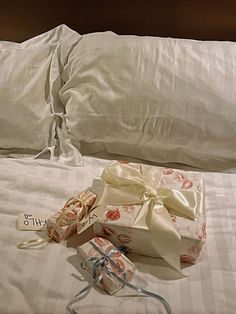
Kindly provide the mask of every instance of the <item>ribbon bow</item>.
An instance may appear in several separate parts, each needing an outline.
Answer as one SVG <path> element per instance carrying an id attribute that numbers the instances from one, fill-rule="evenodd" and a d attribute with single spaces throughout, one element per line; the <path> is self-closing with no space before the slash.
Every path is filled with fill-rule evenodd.
<path id="1" fill-rule="evenodd" d="M 85 198 L 85 192 L 81 192 L 78 196 L 70 198 L 65 204 L 60 215 L 56 221 L 56 223 L 51 229 L 48 235 L 46 234 L 44 238 L 38 239 L 33 239 L 21 242 L 16 245 L 20 249 L 30 248 L 44 244 L 49 243 L 53 240 L 53 236 L 59 225 L 60 226 L 63 222 L 63 224 L 70 225 L 74 223 L 76 224 L 78 220 L 79 222 L 82 218 L 86 218 L 88 216 L 89 208 Z M 67 214 L 72 211 L 77 210 L 77 218 L 76 220 L 68 219 Z M 77 205 L 80 204 L 80 209 L 78 210 Z"/>
<path id="2" fill-rule="evenodd" d="M 120 250 L 114 247 L 109 250 L 106 254 L 92 241 L 88 242 L 102 255 L 99 257 L 90 257 L 81 263 L 81 267 L 86 270 L 87 268 L 85 267 L 86 263 L 91 262 L 93 263 L 92 270 L 93 277 L 93 281 L 79 291 L 69 303 L 67 306 L 68 309 L 71 314 L 77 314 L 77 312 L 73 309 L 72 305 L 77 302 L 80 296 L 85 292 L 95 285 L 99 283 L 103 278 L 104 273 L 103 270 L 110 276 L 122 283 L 122 286 L 127 286 L 132 289 L 147 296 L 155 298 L 162 303 L 165 309 L 167 314 L 171 314 L 171 307 L 165 299 L 159 295 L 149 291 L 137 287 L 125 280 L 126 278 L 124 270 L 119 267 L 112 259 L 112 255 L 122 250 Z M 111 263 L 118 271 L 124 277 L 122 278 L 114 272 L 107 267 L 107 263 Z M 99 276 L 97 270 L 100 268 L 102 270 Z"/>
<path id="3" fill-rule="evenodd" d="M 173 267 L 181 273 L 180 260 L 181 237 L 173 225 L 171 215 L 175 215 L 183 217 L 190 220 L 197 218 L 202 206 L 202 194 L 198 192 L 194 192 L 190 191 L 173 189 L 159 186 L 162 174 L 159 167 L 143 165 L 133 166 L 114 162 L 103 170 L 102 177 L 106 184 L 103 192 L 98 204 L 119 206 L 131 204 L 143 204 L 141 209 L 135 220 L 135 226 L 138 227 L 149 229 L 151 237 L 151 243 L 157 253 Z"/>

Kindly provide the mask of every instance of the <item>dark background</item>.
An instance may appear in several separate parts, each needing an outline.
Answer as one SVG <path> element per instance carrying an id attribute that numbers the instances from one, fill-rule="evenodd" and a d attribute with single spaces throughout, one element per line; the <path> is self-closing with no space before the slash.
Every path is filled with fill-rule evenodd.
<path id="1" fill-rule="evenodd" d="M 82 0 L 84 1 L 76 0 L 47 0 L 30 0 L 24 1 L 6 0 L 0 2 L 0 40 L 22 41 L 33 36 L 41 33 L 63 23 L 82 34 L 91 32 L 111 30 L 119 34 L 129 34 L 146 35 L 209 40 L 229 40 L 236 41 L 236 0 L 194 0 L 172 1 L 168 0 L 164 1 L 155 0 Z"/>

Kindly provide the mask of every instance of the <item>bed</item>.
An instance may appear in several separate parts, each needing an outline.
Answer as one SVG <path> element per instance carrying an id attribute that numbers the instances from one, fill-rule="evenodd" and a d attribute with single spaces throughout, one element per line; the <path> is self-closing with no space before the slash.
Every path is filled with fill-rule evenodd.
<path id="1" fill-rule="evenodd" d="M 202 258 L 197 264 L 187 267 L 183 264 L 184 272 L 189 276 L 181 278 L 161 259 L 132 254 L 130 258 L 136 267 L 133 284 L 161 295 L 167 300 L 175 314 L 203 314 L 208 313 L 231 314 L 236 313 L 236 241 L 235 237 L 236 219 L 236 158 L 235 135 L 236 117 L 234 84 L 236 79 L 235 45 L 236 9 L 234 1 L 198 1 L 183 1 L 179 4 L 168 1 L 151 1 L 148 5 L 138 1 L 134 4 L 124 2 L 98 1 L 55 1 L 35 3 L 26 0 L 23 5 L 18 2 L 1 4 L 0 17 L 0 67 L 2 75 L 0 82 L 0 257 L 0 313 L 18 314 L 43 313 L 68 313 L 67 305 L 72 299 L 88 282 L 82 275 L 76 247 L 86 240 L 74 234 L 66 241 L 23 250 L 16 247 L 19 242 L 39 237 L 41 233 L 33 231 L 18 231 L 17 218 L 20 213 L 28 212 L 47 216 L 56 211 L 71 197 L 93 185 L 93 181 L 112 160 L 126 160 L 132 162 L 188 170 L 202 174 L 205 186 L 205 198 L 207 239 L 204 245 Z M 112 297 L 96 287 L 91 289 L 73 306 L 78 313 L 161 313 L 165 313 L 164 309 L 157 300 L 139 295 L 126 287 Z"/>

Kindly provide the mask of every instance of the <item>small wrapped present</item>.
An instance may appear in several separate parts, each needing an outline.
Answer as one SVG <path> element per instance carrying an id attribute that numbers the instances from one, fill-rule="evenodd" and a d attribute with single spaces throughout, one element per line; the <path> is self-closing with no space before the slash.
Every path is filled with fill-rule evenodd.
<path id="1" fill-rule="evenodd" d="M 84 267 L 89 271 L 93 273 L 94 263 L 96 259 L 101 261 L 101 267 L 98 266 L 95 270 L 96 274 L 94 275 L 98 276 L 102 274 L 102 280 L 97 284 L 102 288 L 110 294 L 112 295 L 122 288 L 123 284 L 115 278 L 108 273 L 113 271 L 115 274 L 129 282 L 132 279 L 135 268 L 134 264 L 119 250 L 114 247 L 111 242 L 106 239 L 99 237 L 95 237 L 78 248 L 78 253 L 81 258 L 85 260 Z M 100 257 L 104 257 L 105 255 L 110 257 L 103 260 Z"/>
<path id="2" fill-rule="evenodd" d="M 201 174 L 194 172 L 190 172 L 140 164 L 126 164 L 114 162 L 105 168 L 102 174 L 102 178 L 105 183 L 104 191 L 101 196 L 96 202 L 96 207 L 93 216 L 97 215 L 93 225 L 95 234 L 102 236 L 108 239 L 115 245 L 124 245 L 131 251 L 138 254 L 155 257 L 160 257 L 167 261 L 170 265 L 181 272 L 180 261 L 193 262 L 197 261 L 200 255 L 203 242 L 205 238 L 205 218 L 204 203 L 203 182 Z"/>
<path id="3" fill-rule="evenodd" d="M 88 215 L 90 211 L 92 206 L 96 199 L 96 195 L 88 190 L 80 193 L 77 197 L 73 197 L 67 201 L 63 208 L 54 214 L 48 219 L 47 226 L 47 232 L 48 236 L 58 242 L 64 241 L 72 234 L 76 231 L 78 222 Z"/>
<path id="4" fill-rule="evenodd" d="M 98 285 L 107 292 L 112 295 L 124 286 L 126 286 L 133 290 L 137 293 L 141 293 L 146 296 L 154 298 L 162 304 L 167 314 L 171 314 L 172 313 L 170 305 L 162 296 L 147 290 L 138 287 L 130 283 L 135 270 L 135 266 L 122 252 L 122 250 L 115 247 L 106 239 L 100 237 L 96 237 L 78 248 L 78 254 L 82 260 L 81 266 L 92 274 L 93 280 L 80 290 L 69 303 L 67 307 L 71 313 L 77 313 L 73 306 L 76 303 L 80 300 L 83 294 L 93 286 Z"/>

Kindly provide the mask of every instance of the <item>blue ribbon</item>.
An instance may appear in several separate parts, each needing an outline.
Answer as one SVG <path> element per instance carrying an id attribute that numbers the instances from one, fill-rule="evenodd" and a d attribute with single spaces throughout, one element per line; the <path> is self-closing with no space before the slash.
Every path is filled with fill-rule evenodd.
<path id="1" fill-rule="evenodd" d="M 78 312 L 73 309 L 72 305 L 77 302 L 80 296 L 102 280 L 104 274 L 103 269 L 110 276 L 122 283 L 122 287 L 126 286 L 138 292 L 147 296 L 152 297 L 156 299 L 161 302 L 165 309 L 167 314 L 171 314 L 172 312 L 171 308 L 168 302 L 164 298 L 157 294 L 144 289 L 139 288 L 126 281 L 126 277 L 125 270 L 121 269 L 112 259 L 112 255 L 120 251 L 114 247 L 109 252 L 105 254 L 94 242 L 90 241 L 89 242 L 101 255 L 101 257 L 90 257 L 81 263 L 81 267 L 86 270 L 85 265 L 88 262 L 93 262 L 92 273 L 93 277 L 93 281 L 86 286 L 77 293 L 69 303 L 67 306 L 68 311 L 72 314 L 78 314 Z M 122 274 L 123 278 L 119 276 L 114 272 L 107 267 L 107 263 L 111 263 L 118 271 L 118 272 Z M 100 275 L 97 275 L 97 271 L 100 267 L 102 271 Z"/>

